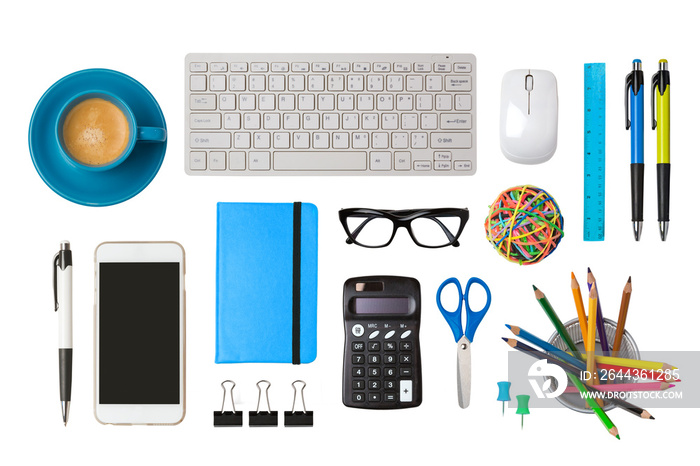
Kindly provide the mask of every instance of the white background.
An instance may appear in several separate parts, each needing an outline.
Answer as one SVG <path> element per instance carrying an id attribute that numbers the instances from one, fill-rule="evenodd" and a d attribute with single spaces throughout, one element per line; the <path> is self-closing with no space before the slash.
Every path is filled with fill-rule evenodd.
<path id="1" fill-rule="evenodd" d="M 615 409 L 610 415 L 620 429 L 621 442 L 607 434 L 596 418 L 561 409 L 533 410 L 522 432 L 513 408 L 502 418 L 496 383 L 507 376 L 504 322 L 519 325 L 544 338 L 553 330 L 533 297 L 532 283 L 544 291 L 565 321 L 576 316 L 569 288 L 572 269 L 583 285 L 587 265 L 597 274 L 605 316 L 615 319 L 624 282 L 631 274 L 634 287 L 627 327 L 642 350 L 691 350 L 699 317 L 691 273 L 697 224 L 692 190 L 698 172 L 696 99 L 698 67 L 694 16 L 687 9 L 657 2 L 484 2 L 387 2 L 354 0 L 346 2 L 120 2 L 19 2 L 3 8 L 0 28 L 2 89 L 0 195 L 1 208 L 0 329 L 0 424 L 4 427 L 0 462 L 148 463 L 211 464 L 218 462 L 308 463 L 318 459 L 356 464 L 445 460 L 452 462 L 540 462 L 594 449 L 598 462 L 671 460 L 683 464 L 694 450 L 697 410 L 653 409 L 654 421 L 645 421 Z M 183 63 L 187 52 L 473 52 L 478 58 L 478 171 L 475 176 L 454 178 L 188 177 L 183 171 Z M 105 240 L 176 240 L 187 252 L 187 417 L 177 427 L 118 427 L 98 425 L 92 414 L 93 256 L 95 246 Z M 320 211 L 319 250 L 318 359 L 308 366 L 214 365 L 216 201 L 291 202 L 297 200 L 316 203 Z M 121 205 L 104 208 L 79 207 L 55 195 L 42 181 L 32 166 L 26 140 L 31 111 L 45 90 L 65 74 L 91 67 L 111 68 L 133 76 L 151 91 L 164 110 L 169 130 L 168 153 L 159 174 L 145 191 Z M 341 405 L 342 285 L 346 278 L 367 274 L 412 275 L 421 281 L 424 296 L 422 330 L 424 403 L 417 409 L 386 412 L 354 410 Z M 634 58 L 643 59 L 647 92 L 659 58 L 668 58 L 672 81 L 672 159 L 671 224 L 668 242 L 661 244 L 656 223 L 655 138 L 646 121 L 647 170 L 644 234 L 640 243 L 633 242 L 629 194 L 629 134 L 623 127 L 623 83 Z M 559 145 L 553 160 L 538 166 L 515 165 L 500 153 L 498 139 L 500 80 L 507 70 L 526 67 L 552 70 L 559 83 Z M 484 238 L 483 222 L 490 203 L 502 189 L 525 183 L 542 186 L 556 198 L 564 214 L 566 235 L 557 251 L 541 264 L 522 268 L 499 257 Z M 415 247 L 403 231 L 386 250 L 369 250 L 346 245 L 336 213 L 342 207 L 409 208 L 467 206 L 472 213 L 459 248 L 428 250 Z M 585 62 L 607 62 L 607 236 L 603 243 L 582 242 L 582 168 L 583 66 Z M 463 281 L 477 275 L 491 285 L 494 303 L 476 335 L 473 351 L 472 405 L 465 411 L 457 408 L 453 338 L 433 302 L 438 283 L 453 275 Z M 228 377 L 236 380 L 238 409 L 255 409 L 257 380 L 270 379 L 273 410 L 290 409 L 293 379 L 307 380 L 307 407 L 316 411 L 314 429 L 213 429 L 211 417 L 221 400 L 220 382 Z M 51 287 L 51 260 L 62 238 L 71 240 L 74 251 L 74 368 L 72 413 L 67 428 L 60 421 L 55 317 Z M 260 283 L 260 292 L 276 292 Z"/>

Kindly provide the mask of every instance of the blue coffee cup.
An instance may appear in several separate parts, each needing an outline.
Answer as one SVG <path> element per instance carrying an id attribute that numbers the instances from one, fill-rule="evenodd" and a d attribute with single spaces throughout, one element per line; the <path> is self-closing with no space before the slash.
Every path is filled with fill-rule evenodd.
<path id="1" fill-rule="evenodd" d="M 56 121 L 55 132 L 56 139 L 59 150 L 66 161 L 72 166 L 91 171 L 102 171 L 114 168 L 126 160 L 133 150 L 136 143 L 162 143 L 167 139 L 166 128 L 138 126 L 133 112 L 127 104 L 119 97 L 109 92 L 98 90 L 91 90 L 79 93 L 70 98 L 63 106 Z M 82 102 L 94 98 L 102 99 L 115 105 L 125 116 L 129 130 L 128 140 L 126 146 L 119 155 L 108 162 L 99 165 L 87 164 L 75 159 L 68 149 L 64 141 L 63 131 L 66 118 L 72 109 Z"/>

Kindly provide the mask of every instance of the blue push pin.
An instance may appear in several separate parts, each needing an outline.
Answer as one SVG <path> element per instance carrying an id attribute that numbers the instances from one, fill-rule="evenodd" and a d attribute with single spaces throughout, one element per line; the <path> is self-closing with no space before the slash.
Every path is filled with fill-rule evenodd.
<path id="1" fill-rule="evenodd" d="M 497 383 L 499 389 L 499 393 L 496 401 L 502 401 L 503 408 L 502 409 L 502 415 L 504 415 L 505 402 L 511 400 L 509 392 L 511 383 L 507 381 L 502 381 Z"/>
<path id="2" fill-rule="evenodd" d="M 530 399 L 530 395 L 517 395 L 516 398 L 518 402 L 518 406 L 515 414 L 521 414 L 521 431 L 523 427 L 524 415 L 530 414 L 528 404 Z"/>

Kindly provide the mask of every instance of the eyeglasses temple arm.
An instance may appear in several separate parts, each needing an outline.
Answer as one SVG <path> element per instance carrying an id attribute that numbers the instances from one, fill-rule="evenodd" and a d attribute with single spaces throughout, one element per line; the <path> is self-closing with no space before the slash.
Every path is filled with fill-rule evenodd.
<path id="1" fill-rule="evenodd" d="M 350 237 L 347 238 L 346 241 L 347 244 L 352 244 L 355 240 L 361 231 L 368 222 L 376 218 L 379 218 L 379 216 L 371 216 L 373 217 L 368 217 L 353 231 L 351 233 Z"/>
<path id="2" fill-rule="evenodd" d="M 455 238 L 451 232 L 449 230 L 441 221 L 434 217 L 427 217 L 436 222 L 441 228 L 446 235 L 449 241 L 451 242 L 452 246 L 457 247 L 459 246 L 459 242 L 455 240 Z"/>

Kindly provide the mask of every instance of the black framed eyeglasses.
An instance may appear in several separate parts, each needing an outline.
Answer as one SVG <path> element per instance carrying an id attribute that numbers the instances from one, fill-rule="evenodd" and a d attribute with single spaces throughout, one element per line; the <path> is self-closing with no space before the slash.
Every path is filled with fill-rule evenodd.
<path id="1" fill-rule="evenodd" d="M 339 214 L 340 221 L 347 235 L 346 243 L 371 248 L 377 248 L 384 247 L 391 243 L 397 231 L 401 227 L 405 228 L 416 245 L 428 248 L 439 248 L 451 245 L 455 247 L 459 246 L 458 239 L 464 228 L 469 218 L 469 212 L 467 208 L 451 208 L 396 210 L 381 210 L 361 208 L 340 209 Z"/>

